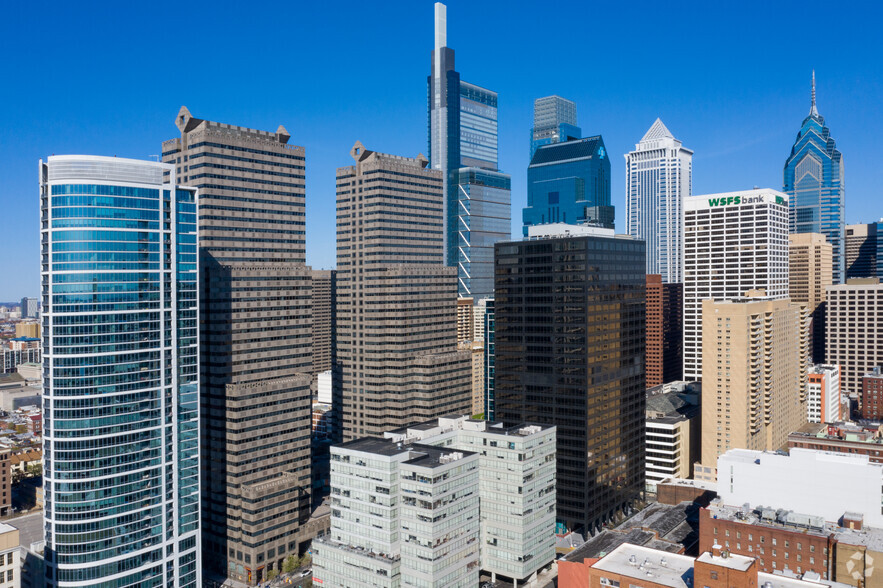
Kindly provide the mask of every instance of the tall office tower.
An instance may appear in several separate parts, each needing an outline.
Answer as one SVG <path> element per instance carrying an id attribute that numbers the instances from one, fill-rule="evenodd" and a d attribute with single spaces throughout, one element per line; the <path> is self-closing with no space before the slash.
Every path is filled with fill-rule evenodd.
<path id="1" fill-rule="evenodd" d="M 792 301 L 806 304 L 810 313 L 811 325 L 810 330 L 812 363 L 823 363 L 825 356 L 825 313 L 826 287 L 831 285 L 832 247 L 822 234 L 813 233 L 789 234 L 789 296 Z"/>
<path id="2" fill-rule="evenodd" d="M 575 102 L 554 95 L 549 97 L 539 98 L 534 101 L 534 124 L 531 131 L 530 154 L 531 160 L 537 148 L 544 145 L 562 142 L 581 138 L 581 129 L 577 126 L 577 111 Z"/>
<path id="3" fill-rule="evenodd" d="M 648 388 L 681 379 L 683 364 L 682 346 L 683 330 L 682 318 L 683 308 L 683 285 L 675 283 L 663 283 L 660 275 L 647 274 L 646 279 L 646 384 Z"/>
<path id="4" fill-rule="evenodd" d="M 174 185 L 166 164 L 111 157 L 83 156 L 52 156 L 40 164 L 43 318 L 43 366 L 45 534 L 46 587 L 97 586 L 200 587 L 199 436 L 198 376 L 199 360 L 196 190 Z"/>
<path id="5" fill-rule="evenodd" d="M 601 135 L 559 143 L 555 143 L 539 147 L 534 154 L 528 169 L 528 204 L 523 210 L 523 235 L 527 237 L 530 226 L 554 223 L 582 224 L 589 223 L 612 229 L 614 225 L 614 207 L 610 205 L 610 163 Z"/>
<path id="6" fill-rule="evenodd" d="M 645 241 L 647 245 L 647 274 L 661 274 L 663 283 L 678 283 L 682 282 L 683 268 L 682 252 L 683 244 L 683 201 L 692 195 L 692 151 L 683 147 L 658 117 L 633 151 L 625 155 L 626 164 L 627 210 L 628 234 Z"/>
<path id="7" fill-rule="evenodd" d="M 336 270 L 312 270 L 312 283 L 313 289 L 312 302 L 313 317 L 312 321 L 313 357 L 313 375 L 330 370 L 334 364 L 336 325 Z"/>
<path id="8" fill-rule="evenodd" d="M 883 348 L 878 344 L 883 333 L 883 286 L 878 278 L 855 278 L 844 284 L 827 287 L 826 340 L 827 364 L 839 365 L 841 369 L 841 386 L 842 392 L 856 398 L 861 390 L 861 378 L 883 364 Z"/>
<path id="9" fill-rule="evenodd" d="M 557 518 L 561 528 L 593 531 L 639 497 L 644 488 L 645 379 L 644 374 L 645 327 L 645 243 L 598 227 L 571 227 L 569 235 L 541 233 L 553 227 L 531 227 L 531 240 L 496 244 L 495 351 L 495 419 L 555 425 L 557 429 Z"/>
<path id="10" fill-rule="evenodd" d="M 706 299 L 730 299 L 742 296 L 750 289 L 764 290 L 771 299 L 788 297 L 789 268 L 787 195 L 766 188 L 747 191 L 696 196 L 684 200 L 684 363 L 683 378 L 691 382 L 702 379 L 702 301 Z"/>
<path id="11" fill-rule="evenodd" d="M 845 269 L 846 279 L 872 277 L 878 276 L 877 270 L 878 260 L 877 256 L 879 239 L 877 231 L 878 227 L 877 223 L 865 224 L 845 225 Z"/>
<path id="12" fill-rule="evenodd" d="M 304 528 L 310 514 L 310 447 L 312 351 L 311 270 L 304 265 L 305 149 L 288 144 L 289 136 L 283 126 L 273 133 L 194 118 L 183 106 L 175 121 L 182 136 L 162 143 L 163 160 L 174 164 L 173 174 L 180 182 L 200 188 L 199 214 L 201 291 L 201 381 L 203 550 L 205 567 L 251 586 L 260 582 L 291 553 L 296 553 L 310 537 Z"/>
<path id="13" fill-rule="evenodd" d="M 823 117 L 817 112 L 815 94 L 815 77 L 813 72 L 811 107 L 809 115 L 804 119 L 790 154 L 784 165 L 784 192 L 789 195 L 789 232 L 794 233 L 822 233 L 832 245 L 832 280 L 834 284 L 843 283 L 845 274 L 845 183 L 843 158 L 836 146 Z"/>
<path id="14" fill-rule="evenodd" d="M 457 350 L 456 269 L 443 265 L 443 204 L 442 173 L 428 168 L 425 157 L 408 158 L 369 151 L 358 141 L 350 152 L 356 165 L 337 169 L 338 356 L 343 398 L 343 440 L 380 435 L 385 431 L 446 414 L 469 412 L 471 403 L 471 352 Z"/>
<path id="15" fill-rule="evenodd" d="M 806 399 L 807 372 L 809 365 L 809 332 L 805 306 L 782 298 L 766 298 L 762 291 L 751 290 L 745 297 L 721 300 L 706 299 L 702 303 L 703 314 L 702 441 L 702 464 L 707 468 L 716 469 L 717 457 L 732 448 L 773 451 L 786 446 L 788 434 L 795 431 L 807 422 Z"/>
<path id="16" fill-rule="evenodd" d="M 26 297 L 21 299 L 21 319 L 34 318 L 37 316 L 38 304 L 38 298 L 33 298 Z"/>
<path id="17" fill-rule="evenodd" d="M 455 70 L 454 51 L 446 45 L 446 6 L 438 1 L 435 5 L 435 47 L 432 54 L 432 72 L 428 79 L 429 149 L 431 168 L 442 171 L 443 191 L 445 195 L 444 224 L 444 263 L 458 269 L 458 292 L 460 296 L 478 299 L 493 296 L 493 244 L 497 241 L 510 238 L 511 206 L 511 177 L 498 171 L 497 93 L 460 80 L 460 74 Z"/>
<path id="18" fill-rule="evenodd" d="M 839 366 L 833 365 L 815 364 L 809 369 L 807 391 L 807 421 L 811 423 L 828 423 L 841 422 L 842 418 L 841 374 Z"/>

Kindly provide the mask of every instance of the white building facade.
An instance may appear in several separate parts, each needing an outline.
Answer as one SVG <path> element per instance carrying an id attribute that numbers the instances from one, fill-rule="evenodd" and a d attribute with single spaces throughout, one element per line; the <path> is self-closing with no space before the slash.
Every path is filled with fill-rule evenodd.
<path id="1" fill-rule="evenodd" d="M 732 299 L 741 297 L 749 290 L 764 290 L 768 298 L 787 298 L 789 290 L 788 196 L 772 189 L 757 189 L 745 191 L 695 196 L 684 199 L 684 262 L 683 379 L 693 381 L 702 380 L 702 301 L 706 299 Z"/>
<path id="2" fill-rule="evenodd" d="M 871 463 L 867 455 L 851 455 L 792 447 L 789 454 L 732 449 L 718 457 L 718 494 L 724 505 L 739 506 L 744 504 L 761 505 L 776 509 L 783 508 L 806 514 L 820 516 L 829 522 L 837 522 L 845 512 L 862 513 L 864 526 L 883 527 L 883 513 L 881 509 L 881 488 L 883 484 L 883 464 Z"/>
<path id="3" fill-rule="evenodd" d="M 840 380 L 841 376 L 839 365 L 828 365 L 818 364 L 812 366 L 808 373 L 807 398 L 807 422 L 814 423 L 829 423 L 841 421 L 841 410 L 842 404 Z"/>
<path id="4" fill-rule="evenodd" d="M 683 248 L 683 200 L 692 195 L 692 151 L 683 147 L 658 117 L 632 152 L 625 154 L 626 166 L 626 190 L 628 234 L 647 243 L 647 274 L 661 274 L 663 283 L 681 283 L 683 268 L 682 252 Z"/>

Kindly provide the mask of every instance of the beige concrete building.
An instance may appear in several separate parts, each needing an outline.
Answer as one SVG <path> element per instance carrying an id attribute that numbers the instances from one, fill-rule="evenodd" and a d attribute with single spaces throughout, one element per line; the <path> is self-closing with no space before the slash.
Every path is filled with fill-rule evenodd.
<path id="1" fill-rule="evenodd" d="M 841 392 L 854 397 L 861 393 L 862 377 L 883 364 L 883 313 L 883 287 L 878 278 L 857 278 L 847 280 L 846 284 L 835 285 L 827 287 L 827 336 L 826 341 L 827 363 L 839 365 L 841 369 Z"/>
<path id="2" fill-rule="evenodd" d="M 181 137 L 162 143 L 163 162 L 174 164 L 177 183 L 199 187 L 198 213 L 201 279 L 201 357 L 202 551 L 206 568 L 252 586 L 260 582 L 289 555 L 299 553 L 310 539 L 310 444 L 312 351 L 312 271 L 305 265 L 305 148 L 287 144 L 290 137 L 282 125 L 273 133 L 194 118 L 185 106 L 175 119 Z"/>
<path id="3" fill-rule="evenodd" d="M 457 337 L 458 343 L 475 341 L 474 330 L 473 298 L 457 298 Z"/>
<path id="4" fill-rule="evenodd" d="M 471 354 L 471 372 L 472 376 L 471 393 L 471 415 L 484 414 L 485 410 L 484 393 L 485 364 L 484 363 L 484 345 L 483 341 L 467 341 L 459 344 L 459 349 L 464 350 L 468 350 Z"/>
<path id="5" fill-rule="evenodd" d="M 19 588 L 21 585 L 21 560 L 20 533 L 18 529 L 6 523 L 0 523 L 0 584 L 5 588 Z"/>
<path id="6" fill-rule="evenodd" d="M 862 224 L 846 225 L 845 230 L 846 279 L 870 277 L 877 277 L 877 259 L 878 241 L 877 222 L 868 224 Z"/>
<path id="7" fill-rule="evenodd" d="M 341 375 L 344 441 L 367 436 L 381 436 L 383 432 L 448 414 L 464 414 L 471 409 L 470 352 L 457 350 L 457 269 L 444 266 L 443 196 L 441 172 L 427 168 L 426 157 L 409 158 L 372 152 L 357 141 L 350 153 L 356 165 L 337 169 L 338 362 Z"/>
<path id="8" fill-rule="evenodd" d="M 810 341 L 813 363 L 823 363 L 825 356 L 824 344 L 825 340 L 825 313 L 826 287 L 832 284 L 832 245 L 828 243 L 824 235 L 817 233 L 798 233 L 789 235 L 789 296 L 792 301 L 807 305 L 811 320 Z"/>
<path id="9" fill-rule="evenodd" d="M 745 297 L 721 301 L 703 300 L 702 457 L 702 464 L 696 467 L 695 476 L 700 479 L 714 479 L 718 456 L 731 449 L 774 450 L 787 447 L 788 435 L 806 423 L 806 389 L 809 364 L 809 324 L 806 306 L 784 299 L 772 299 L 765 297 L 762 291 L 748 291 Z"/>
<path id="10" fill-rule="evenodd" d="M 699 404 L 699 385 L 690 385 L 684 382 L 674 382 L 667 385 L 656 386 L 647 390 L 646 404 L 645 457 L 645 475 L 647 491 L 656 492 L 656 486 L 665 479 L 685 479 L 692 477 L 692 465 L 700 459 L 701 439 L 700 434 L 701 410 Z"/>
<path id="11" fill-rule="evenodd" d="M 15 325 L 15 338 L 22 337 L 35 338 L 39 339 L 41 336 L 41 325 L 37 322 L 20 322 Z"/>

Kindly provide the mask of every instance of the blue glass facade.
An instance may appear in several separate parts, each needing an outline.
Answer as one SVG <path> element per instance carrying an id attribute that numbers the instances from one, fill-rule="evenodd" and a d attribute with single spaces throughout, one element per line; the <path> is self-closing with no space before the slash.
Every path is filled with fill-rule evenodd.
<path id="1" fill-rule="evenodd" d="M 843 159 L 835 144 L 823 117 L 817 111 L 815 101 L 815 82 L 813 78 L 812 103 L 810 113 L 804 120 L 784 167 L 784 192 L 789 195 L 789 232 L 794 233 L 822 233 L 832 245 L 833 284 L 843 283 L 845 278 L 845 184 Z"/>
<path id="2" fill-rule="evenodd" d="M 537 149 L 541 146 L 582 138 L 581 129 L 577 126 L 577 111 L 575 103 L 571 101 L 558 96 L 550 96 L 534 100 L 534 124 L 530 134 L 530 158 L 532 159 Z"/>
<path id="3" fill-rule="evenodd" d="M 587 222 L 593 222 L 607 228 L 613 228 L 613 208 L 610 204 L 610 162 L 601 136 L 587 138 L 541 146 L 535 152 L 528 170 L 528 206 L 523 209 L 523 235 L 527 236 L 529 226 L 551 223 L 581 224 Z"/>
<path id="4" fill-rule="evenodd" d="M 454 173 L 458 197 L 457 242 L 458 289 L 462 295 L 479 299 L 493 296 L 493 253 L 494 243 L 509 238 L 511 233 L 510 216 L 511 179 L 508 175 L 479 168 L 461 168 Z"/>
<path id="5" fill-rule="evenodd" d="M 47 587 L 199 586 L 199 511 L 198 308 L 196 191 L 173 187 L 162 175 L 171 168 L 158 163 L 102 157 L 60 156 L 41 164 L 42 279 L 44 346 L 44 484 Z"/>
<path id="6" fill-rule="evenodd" d="M 498 150 L 497 93 L 461 80 L 455 68 L 454 50 L 446 46 L 446 17 L 439 17 L 437 12 L 435 49 L 432 54 L 432 72 L 427 81 L 428 123 L 428 147 L 431 168 L 444 171 L 445 210 L 445 264 L 458 268 L 458 292 L 461 297 L 481 298 L 492 294 L 493 279 L 492 266 L 492 242 L 511 236 L 510 177 L 498 172 Z M 486 202 L 495 209 L 490 214 L 476 213 L 466 204 L 474 198 Z M 474 242 L 464 237 L 464 231 L 477 237 Z M 471 177 L 478 181 L 473 187 L 468 182 Z M 497 172 L 483 175 L 475 170 Z M 496 221 L 505 217 L 505 227 Z M 491 250 L 490 260 L 486 250 L 488 246 Z"/>

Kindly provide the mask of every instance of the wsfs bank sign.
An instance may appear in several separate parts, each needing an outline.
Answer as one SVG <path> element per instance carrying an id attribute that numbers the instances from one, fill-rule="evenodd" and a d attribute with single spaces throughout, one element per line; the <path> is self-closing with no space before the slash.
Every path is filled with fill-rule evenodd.
<path id="1" fill-rule="evenodd" d="M 740 196 L 733 196 L 718 198 L 712 198 L 708 199 L 708 206 L 713 207 L 736 205 L 743 205 L 760 203 L 768 200 L 768 198 L 763 195 L 759 195 L 755 196 L 744 197 Z M 781 205 L 786 205 L 786 200 L 780 196 L 775 196 L 775 203 Z"/>

